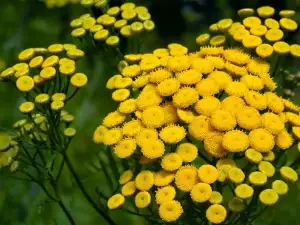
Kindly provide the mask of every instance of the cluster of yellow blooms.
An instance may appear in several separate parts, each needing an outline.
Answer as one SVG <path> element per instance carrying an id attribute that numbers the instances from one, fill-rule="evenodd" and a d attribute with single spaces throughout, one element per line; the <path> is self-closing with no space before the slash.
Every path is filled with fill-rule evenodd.
<path id="1" fill-rule="evenodd" d="M 272 18 L 271 18 L 275 13 L 275 9 L 269 6 L 264 6 L 257 9 L 258 16 L 255 16 L 255 11 L 252 9 L 242 9 L 237 12 L 243 18 L 242 22 L 235 22 L 231 19 L 223 19 L 212 25 L 209 28 L 211 32 L 218 35 L 212 36 L 207 33 L 199 36 L 196 41 L 200 45 L 204 45 L 208 44 L 215 46 L 223 45 L 227 41 L 229 45 L 232 41 L 240 43 L 245 49 L 254 49 L 257 55 L 262 58 L 269 58 L 275 52 L 278 54 L 283 55 L 290 54 L 296 57 L 300 57 L 300 46 L 296 44 L 290 46 L 289 44 L 283 41 L 289 32 L 295 31 L 299 25 L 289 17 L 295 16 L 295 11 L 291 10 L 284 10 L 279 12 L 281 19 L 278 21 Z"/>
<path id="2" fill-rule="evenodd" d="M 146 7 L 142 6 L 137 6 L 133 3 L 125 3 L 119 7 L 115 6 L 102 11 L 105 13 L 96 19 L 89 14 L 85 14 L 76 19 L 71 21 L 70 26 L 75 29 L 71 33 L 73 37 L 80 38 L 86 35 L 89 36 L 91 35 L 96 41 L 101 41 L 106 43 L 107 45 L 112 46 L 118 45 L 120 41 L 120 36 L 125 37 L 129 37 L 144 31 L 152 31 L 155 27 L 155 23 L 151 20 L 151 16 Z"/>
<path id="3" fill-rule="evenodd" d="M 45 3 L 48 8 L 60 7 L 58 8 L 66 6 L 68 4 L 76 4 L 81 2 L 81 0 L 45 0 Z"/>
<path id="4" fill-rule="evenodd" d="M 260 202 L 267 206 L 275 204 L 281 195 L 287 194 L 288 185 L 283 180 L 276 180 L 272 177 L 278 172 L 286 182 L 296 182 L 299 176 L 291 167 L 283 166 L 276 168 L 279 155 L 292 147 L 295 139 L 300 138 L 300 119 L 298 106 L 274 93 L 276 86 L 269 74 L 270 65 L 262 59 L 251 57 L 240 49 L 227 49 L 223 47 L 207 46 L 194 53 L 189 53 L 187 48 L 178 44 L 171 44 L 166 48 L 155 49 L 151 54 L 126 55 L 125 60 L 130 64 L 121 70 L 121 74 L 114 76 L 107 81 L 107 88 L 113 89 L 112 99 L 120 103 L 117 110 L 108 114 L 94 133 L 93 141 L 109 146 L 118 158 L 136 161 L 143 165 L 142 171 L 126 171 L 120 176 L 121 194 L 112 195 L 108 202 L 108 208 L 113 209 L 121 207 L 125 201 L 124 197 L 135 196 L 135 204 L 137 208 L 145 208 L 149 206 L 154 196 L 160 218 L 166 222 L 176 221 L 184 211 L 184 207 L 177 195 L 181 192 L 189 194 L 192 202 L 199 203 L 210 202 L 204 205 L 207 219 L 214 224 L 219 224 L 226 220 L 228 210 L 235 212 L 246 210 L 246 200 L 251 199 L 254 193 L 258 192 Z M 223 188 L 216 188 L 222 185 L 234 185 L 233 195 L 228 204 L 227 210 L 223 204 Z M 239 165 L 237 158 L 242 158 L 248 165 Z M 293 135 L 288 131 L 291 127 Z M 206 158 L 206 162 L 200 161 Z"/>

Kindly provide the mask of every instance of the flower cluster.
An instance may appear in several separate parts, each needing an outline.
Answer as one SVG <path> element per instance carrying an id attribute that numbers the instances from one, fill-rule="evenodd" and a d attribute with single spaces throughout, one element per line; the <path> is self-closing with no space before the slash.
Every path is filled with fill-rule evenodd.
<path id="1" fill-rule="evenodd" d="M 199 45 L 204 45 L 208 44 L 215 46 L 223 45 L 227 41 L 229 45 L 233 42 L 241 43 L 244 48 L 249 49 L 254 49 L 257 55 L 262 58 L 270 58 L 274 52 L 280 55 L 285 55 L 290 53 L 293 56 L 300 57 L 300 46 L 296 44 L 290 45 L 283 40 L 287 37 L 288 33 L 294 31 L 298 28 L 298 24 L 293 19 L 289 18 L 295 15 L 295 11 L 291 10 L 284 10 L 279 12 L 280 20 L 273 19 L 272 17 L 275 13 L 275 9 L 269 6 L 264 6 L 257 9 L 257 16 L 253 9 L 242 9 L 237 12 L 242 18 L 242 22 L 235 22 L 231 19 L 223 19 L 210 26 L 210 31 L 216 35 L 212 37 L 208 33 L 200 35 L 196 40 Z"/>
<path id="2" fill-rule="evenodd" d="M 144 31 L 152 31 L 155 27 L 155 23 L 151 20 L 151 16 L 146 7 L 142 6 L 137 6 L 133 3 L 125 3 L 119 7 L 117 6 L 111 7 L 102 11 L 105 13 L 97 18 L 92 17 L 90 14 L 85 14 L 76 19 L 70 22 L 70 26 L 74 28 L 71 34 L 73 37 L 78 38 L 86 37 L 87 38 L 91 36 L 95 41 L 105 42 L 109 46 L 117 46 L 124 36 L 126 38 L 139 34 Z"/>
<path id="3" fill-rule="evenodd" d="M 136 207 L 157 209 L 161 219 L 167 222 L 177 221 L 183 214 L 191 218 L 201 215 L 209 221 L 216 224 L 237 219 L 240 212 L 248 209 L 252 203 L 259 200 L 261 204 L 253 210 L 259 210 L 262 206 L 272 206 L 279 200 L 279 196 L 287 193 L 288 187 L 287 182 L 297 182 L 298 176 L 294 169 L 282 163 L 282 156 L 294 145 L 294 138 L 300 138 L 300 124 L 299 107 L 288 100 L 284 99 L 273 92 L 278 87 L 269 75 L 270 65 L 262 59 L 252 57 L 241 49 L 211 46 L 201 47 L 199 52 L 189 53 L 187 48 L 179 44 L 171 44 L 166 48 L 155 49 L 151 54 L 126 55 L 125 60 L 130 64 L 121 70 L 121 74 L 115 75 L 108 80 L 106 87 L 113 90 L 112 99 L 120 103 L 118 109 L 105 117 L 102 124 L 94 131 L 94 142 L 109 146 L 118 158 L 142 165 L 124 172 L 120 178 L 121 192 L 112 196 L 108 201 L 108 207 L 115 210 L 125 204 L 125 198 L 134 197 Z M 230 199 L 225 199 L 224 192 L 232 190 Z M 275 174 L 280 174 L 282 178 L 275 178 Z"/>
<path id="4" fill-rule="evenodd" d="M 14 171 L 18 168 L 19 164 L 19 162 L 14 158 L 16 157 L 19 150 L 18 144 L 8 135 L 5 133 L 0 133 L 0 168 L 10 166 L 10 170 L 13 172 Z"/>

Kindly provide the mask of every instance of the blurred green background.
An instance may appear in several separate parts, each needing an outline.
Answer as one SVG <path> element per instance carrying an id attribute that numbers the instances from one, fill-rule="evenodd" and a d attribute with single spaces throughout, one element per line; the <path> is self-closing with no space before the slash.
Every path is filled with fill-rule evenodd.
<path id="1" fill-rule="evenodd" d="M 0 0 L 0 70 L 4 67 L 15 63 L 19 51 L 29 47 L 45 47 L 54 43 L 78 43 L 71 38 L 70 33 L 69 22 L 90 10 L 78 4 L 74 5 L 69 4 L 62 7 L 48 9 L 42 0 Z M 191 49 L 196 50 L 195 38 L 202 32 L 206 31 L 211 24 L 225 17 L 236 18 L 236 11 L 241 8 L 248 7 L 256 8 L 262 5 L 271 5 L 278 10 L 285 9 L 293 9 L 300 12 L 300 0 L 271 1 L 261 0 L 242 1 L 235 0 L 143 0 L 134 2 L 148 7 L 156 24 L 156 31 L 147 37 L 143 51 L 149 51 L 157 47 L 164 47 L 171 42 L 179 42 L 186 45 Z M 78 134 L 73 141 L 69 151 L 87 189 L 97 198 L 95 187 L 107 194 L 108 189 L 102 173 L 99 169 L 98 161 L 96 155 L 100 149 L 92 143 L 92 135 L 94 130 L 100 123 L 105 114 L 114 109 L 114 104 L 111 100 L 109 91 L 105 89 L 105 84 L 108 78 L 116 73 L 115 68 L 107 67 L 102 57 L 92 55 L 87 52 L 87 57 L 80 62 L 79 70 L 87 74 L 90 81 L 87 87 L 83 89 L 66 109 L 76 116 L 76 126 Z M 61 225 L 68 223 L 56 205 L 50 202 L 36 185 L 29 183 L 14 180 L 5 175 L 0 174 L 0 225 L 19 225 L 23 224 L 36 225 Z M 78 224 L 103 224 L 101 220 L 87 204 L 81 196 L 69 174 L 65 171 L 60 186 L 60 192 Z M 291 188 L 288 196 L 283 197 L 277 206 L 267 211 L 259 224 L 285 225 L 290 224 L 299 224 L 298 214 L 300 210 L 300 185 Z M 15 121 L 22 117 L 18 110 L 18 106 L 22 100 L 22 96 L 5 83 L 0 83 L 0 126 L 9 129 Z M 118 224 L 144 224 L 139 218 L 130 216 L 118 211 L 112 213 Z M 291 37 L 293 42 L 300 43 L 300 31 Z M 300 15 L 295 18 L 300 23 Z M 117 5 L 119 1 L 111 1 Z M 296 102 L 300 99 L 295 97 Z"/>

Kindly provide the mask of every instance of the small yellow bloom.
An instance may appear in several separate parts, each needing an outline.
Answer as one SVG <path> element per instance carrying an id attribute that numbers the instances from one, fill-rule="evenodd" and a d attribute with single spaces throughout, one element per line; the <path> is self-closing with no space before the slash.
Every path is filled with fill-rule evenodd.
<path id="1" fill-rule="evenodd" d="M 198 175 L 197 168 L 193 166 L 182 166 L 177 172 L 175 176 L 175 183 L 177 187 L 178 188 L 183 191 L 186 192 L 188 192 L 192 190 L 192 189 L 199 181 Z"/>
<path id="2" fill-rule="evenodd" d="M 241 152 L 246 151 L 249 145 L 249 139 L 247 135 L 243 132 L 238 130 L 233 130 L 226 132 L 226 133 L 223 138 L 222 143 L 223 148 L 230 152 Z"/>
<path id="3" fill-rule="evenodd" d="M 212 189 L 210 185 L 206 183 L 199 183 L 195 185 L 194 185 L 190 192 L 191 198 L 194 202 L 201 203 L 208 201 L 211 197 L 212 193 Z"/>
<path id="4" fill-rule="evenodd" d="M 64 49 L 63 45 L 61 44 L 53 44 L 48 47 L 48 52 L 55 54 L 58 53 L 62 52 Z"/>
<path id="5" fill-rule="evenodd" d="M 154 184 L 154 175 L 151 171 L 147 170 L 144 170 L 138 174 L 135 179 L 136 188 L 141 191 L 147 191 L 151 189 Z"/>
<path id="6" fill-rule="evenodd" d="M 272 189 L 276 191 L 278 195 L 286 195 L 289 189 L 287 184 L 283 181 L 279 180 L 275 180 L 272 184 Z"/>
<path id="7" fill-rule="evenodd" d="M 180 142 L 186 136 L 186 132 L 184 128 L 184 127 L 172 125 L 169 125 L 161 130 L 159 136 L 160 134 L 160 138 L 166 143 L 169 143 L 174 144 Z M 155 117 L 158 119 L 158 116 Z"/>
<path id="8" fill-rule="evenodd" d="M 235 168 L 231 168 L 228 173 L 228 178 L 234 183 L 239 184 L 243 182 L 245 178 L 245 174 L 244 173 L 241 169 L 234 167 Z"/>
<path id="9" fill-rule="evenodd" d="M 262 44 L 262 39 L 260 37 L 252 35 L 247 35 L 249 36 L 245 36 L 242 41 L 243 46 L 247 48 L 255 48 L 260 45 Z"/>
<path id="10" fill-rule="evenodd" d="M 118 143 L 122 138 L 122 132 L 120 128 L 114 128 L 110 130 L 109 130 L 104 133 L 103 139 L 103 143 L 106 145 L 114 145 Z"/>
<path id="11" fill-rule="evenodd" d="M 135 140 L 130 138 L 127 138 L 122 140 L 115 146 L 114 150 L 114 154 L 115 153 L 117 157 L 122 159 L 130 157 L 135 151 L 137 146 L 136 147 L 136 142 Z"/>
<path id="12" fill-rule="evenodd" d="M 174 200 L 174 199 L 176 195 L 176 191 L 174 187 L 172 186 L 167 186 L 163 187 L 157 190 L 155 197 L 156 199 L 156 203 L 158 204 L 162 204 L 164 202 L 170 201 Z"/>
<path id="13" fill-rule="evenodd" d="M 124 171 L 121 175 L 119 181 L 120 185 L 123 185 L 127 183 L 132 180 L 133 176 L 133 172 L 130 170 L 126 170 L 128 171 Z"/>
<path id="14" fill-rule="evenodd" d="M 23 92 L 27 92 L 31 91 L 34 87 L 34 80 L 29 76 L 23 76 L 19 78 L 18 78 L 16 82 L 16 85 L 19 90 Z"/>
<path id="15" fill-rule="evenodd" d="M 257 26 L 261 24 L 261 20 L 257 17 L 251 16 L 252 17 L 248 17 L 243 20 L 243 25 L 246 27 L 250 29 L 251 28 L 255 26 Z"/>
<path id="16" fill-rule="evenodd" d="M 211 198 L 210 196 L 209 202 L 212 204 L 221 204 L 223 200 L 223 197 L 221 193 L 216 191 L 212 191 Z"/>
<path id="17" fill-rule="evenodd" d="M 288 43 L 281 41 L 279 41 L 275 43 L 274 42 L 273 47 L 274 51 L 279 54 L 284 55 L 289 53 L 290 51 L 290 47 Z"/>
<path id="18" fill-rule="evenodd" d="M 247 150 L 246 149 L 245 156 L 247 159 L 248 160 L 253 163 L 257 163 L 256 164 L 262 161 L 263 157 L 263 155 L 259 152 L 251 148 Z"/>
<path id="19" fill-rule="evenodd" d="M 125 199 L 123 195 L 119 194 L 116 194 L 114 195 L 108 200 L 107 205 L 110 210 L 116 209 L 121 207 L 125 202 Z"/>
<path id="20" fill-rule="evenodd" d="M 32 102 L 25 102 L 21 104 L 19 108 L 20 112 L 25 113 L 30 113 L 34 110 L 35 106 Z"/>
<path id="21" fill-rule="evenodd" d="M 259 201 L 260 199 L 261 203 L 267 206 L 271 206 L 275 204 L 276 204 L 279 199 L 279 197 L 277 193 L 277 192 L 272 189 L 265 189 L 265 190 L 261 192 L 259 196 Z"/>
<path id="22" fill-rule="evenodd" d="M 64 108 L 64 103 L 65 102 L 61 101 L 55 100 L 57 101 L 53 101 L 51 104 L 51 109 L 54 111 L 58 111 Z"/>
<path id="23" fill-rule="evenodd" d="M 267 177 L 263 172 L 259 172 L 255 171 L 257 172 L 252 172 L 249 176 L 249 182 L 253 185 L 258 186 L 262 186 L 266 184 L 267 182 Z"/>
<path id="24" fill-rule="evenodd" d="M 228 204 L 229 208 L 232 212 L 238 213 L 243 212 L 246 208 L 246 206 L 243 200 L 239 198 L 235 197 L 233 197 L 229 202 Z"/>
<path id="25" fill-rule="evenodd" d="M 165 221 L 168 222 L 172 222 L 176 221 L 180 217 L 183 212 L 182 206 L 181 206 L 180 202 L 173 200 L 171 201 L 167 201 L 162 203 L 159 208 L 158 210 L 160 218 Z"/>
<path id="26" fill-rule="evenodd" d="M 218 176 L 218 172 L 216 168 L 214 166 L 210 165 L 202 165 L 198 170 L 198 176 L 201 182 L 207 183 L 208 184 L 212 184 L 217 180 Z"/>
<path id="27" fill-rule="evenodd" d="M 67 137 L 71 137 L 75 136 L 76 132 L 76 129 L 71 127 L 67 127 L 69 128 L 64 129 L 64 135 Z"/>
<path id="28" fill-rule="evenodd" d="M 175 171 L 181 167 L 183 162 L 181 158 L 178 154 L 174 153 L 171 153 L 167 154 L 162 158 L 161 165 L 164 170 L 170 172 Z"/>
<path id="29" fill-rule="evenodd" d="M 261 58 L 265 58 L 270 57 L 273 53 L 273 47 L 271 45 L 267 44 L 263 44 L 259 45 L 256 49 L 256 51 L 257 55 L 261 57 Z"/>
<path id="30" fill-rule="evenodd" d="M 269 6 L 261 6 L 263 7 L 259 7 L 257 10 L 258 15 L 263 18 L 267 18 L 273 16 L 275 13 L 275 9 L 273 7 Z"/>
<path id="31" fill-rule="evenodd" d="M 176 149 L 176 153 L 179 155 L 183 162 L 189 163 L 195 160 L 198 154 L 198 150 L 196 146 L 190 143 L 181 143 Z"/>
<path id="32" fill-rule="evenodd" d="M 35 102 L 39 104 L 44 104 L 48 102 L 49 102 L 50 98 L 51 97 L 47 94 L 43 94 L 45 93 L 41 94 L 40 94 L 35 97 Z"/>
<path id="33" fill-rule="evenodd" d="M 26 49 L 21 52 L 18 57 L 19 60 L 22 61 L 26 61 L 32 58 L 33 57 L 34 57 L 35 52 L 33 48 L 28 48 L 30 49 Z"/>
<path id="34" fill-rule="evenodd" d="M 281 27 L 286 30 L 289 31 L 293 31 L 297 30 L 298 26 L 297 22 L 294 21 L 294 20 L 287 18 L 281 18 L 279 22 Z"/>
<path id="35" fill-rule="evenodd" d="M 123 114 L 119 112 L 115 111 L 116 112 L 109 113 L 103 120 L 103 125 L 109 128 L 114 127 L 122 123 L 123 123 L 126 118 L 125 114 Z"/>
<path id="36" fill-rule="evenodd" d="M 296 171 L 290 167 L 286 166 L 284 166 L 280 168 L 280 175 L 286 180 L 290 182 L 295 183 L 298 181 L 298 175 Z"/>
<path id="37" fill-rule="evenodd" d="M 269 28 L 270 29 L 279 29 L 280 25 L 279 27 L 279 22 L 274 19 L 270 18 L 266 19 L 264 22 L 265 26 Z"/>
<path id="38" fill-rule="evenodd" d="M 236 196 L 242 199 L 244 199 L 251 198 L 253 195 L 254 191 L 252 187 L 246 184 L 241 184 L 239 185 L 235 188 L 235 192 L 234 190 Z"/>
<path id="39" fill-rule="evenodd" d="M 226 220 L 227 212 L 224 206 L 217 204 L 215 204 L 211 206 L 206 210 L 206 217 L 208 220 L 209 221 L 215 224 L 219 224 Z"/>
<path id="40" fill-rule="evenodd" d="M 145 208 L 149 206 L 151 202 L 151 196 L 149 192 L 143 191 L 144 192 L 139 192 L 135 197 L 135 203 L 136 207 L 141 209 Z"/>
<path id="41" fill-rule="evenodd" d="M 73 86 L 78 88 L 82 87 L 86 85 L 88 81 L 88 79 L 86 75 L 82 73 L 77 73 L 75 74 L 71 77 L 70 82 Z"/>
<path id="42" fill-rule="evenodd" d="M 130 95 L 130 91 L 128 89 L 122 88 L 124 89 L 119 89 L 113 92 L 112 94 L 112 98 L 114 101 L 121 102 L 125 101 Z"/>
<path id="43" fill-rule="evenodd" d="M 121 192 L 123 196 L 128 197 L 134 195 L 135 191 L 136 193 L 136 188 L 135 181 L 130 181 L 123 185 L 122 189 L 121 187 Z"/>

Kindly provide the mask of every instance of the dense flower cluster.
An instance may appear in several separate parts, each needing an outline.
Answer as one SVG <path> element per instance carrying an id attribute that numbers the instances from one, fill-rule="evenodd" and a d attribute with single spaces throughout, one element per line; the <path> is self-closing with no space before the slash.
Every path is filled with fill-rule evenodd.
<path id="1" fill-rule="evenodd" d="M 109 146 L 118 158 L 136 161 L 143 165 L 142 169 L 125 171 L 120 178 L 121 193 L 111 197 L 108 202 L 108 208 L 113 209 L 121 207 L 125 201 L 125 197 L 135 196 L 136 208 L 147 208 L 151 202 L 156 202 L 160 219 L 169 222 L 178 220 L 183 212 L 192 217 L 199 213 L 198 208 L 211 223 L 218 224 L 226 220 L 228 210 L 236 213 L 246 210 L 250 199 L 258 198 L 262 205 L 269 206 L 275 204 L 281 195 L 285 194 L 288 189 L 286 182 L 297 182 L 298 174 L 290 167 L 278 164 L 281 155 L 291 147 L 300 136 L 299 129 L 300 124 L 299 107 L 288 100 L 281 98 L 274 92 L 276 84 L 269 75 L 270 65 L 262 59 L 252 57 L 241 49 L 207 46 L 194 53 L 189 53 L 187 48 L 178 44 L 171 44 L 166 48 L 155 49 L 151 54 L 127 55 L 124 59 L 130 64 L 122 69 L 120 75 L 114 75 L 107 83 L 107 88 L 114 90 L 112 94 L 112 99 L 120 103 L 117 110 L 107 115 L 94 134 L 94 141 Z M 223 201 L 224 193 L 227 186 L 232 188 L 231 199 Z M 195 206 L 195 210 L 188 210 L 187 201 Z M 283 180 L 276 180 L 272 177 L 276 174 L 280 174 Z"/>
<path id="2" fill-rule="evenodd" d="M 275 13 L 275 9 L 269 6 L 264 6 L 257 9 L 256 16 L 254 9 L 242 9 L 237 12 L 242 18 L 242 22 L 235 22 L 231 19 L 223 19 L 210 26 L 211 33 L 216 35 L 212 36 L 208 33 L 200 35 L 197 39 L 197 43 L 200 45 L 204 45 L 208 44 L 215 46 L 223 45 L 225 42 L 229 45 L 235 42 L 240 42 L 245 49 L 254 49 L 257 55 L 262 58 L 270 58 L 273 54 L 273 52 L 282 55 L 290 54 L 296 57 L 300 57 L 300 45 L 297 44 L 291 45 L 284 41 L 288 33 L 294 31 L 298 28 L 298 24 L 293 19 L 289 18 L 295 15 L 295 11 L 291 10 L 284 10 L 279 12 L 280 20 L 278 21 L 272 18 Z"/>
<path id="3" fill-rule="evenodd" d="M 96 18 L 93 17 L 89 14 L 85 14 L 76 19 L 70 22 L 70 26 L 75 29 L 71 33 L 73 37 L 79 38 L 92 36 L 95 41 L 105 42 L 109 46 L 114 46 L 118 45 L 122 37 L 128 38 L 136 34 L 139 34 L 144 31 L 152 31 L 155 27 L 155 23 L 151 20 L 151 16 L 146 7 L 142 6 L 137 6 L 133 3 L 127 2 L 129 3 L 125 3 L 119 7 L 117 6 L 111 7 L 107 9 L 103 9 L 104 14 Z"/>

